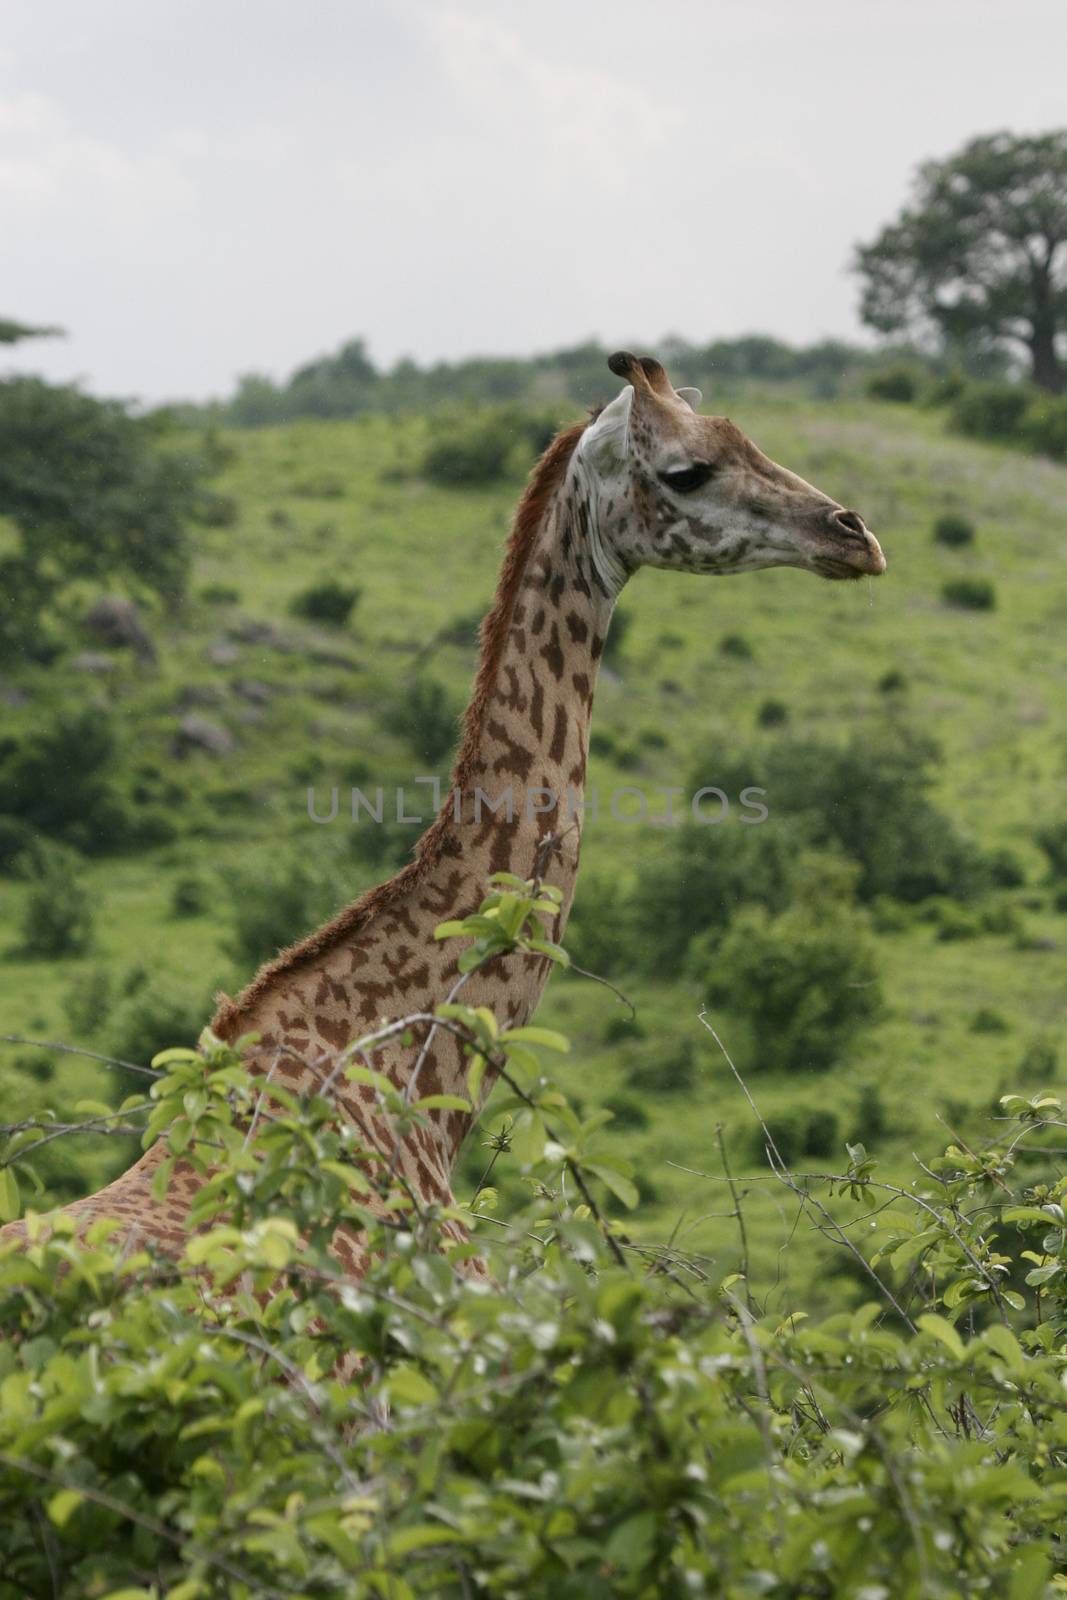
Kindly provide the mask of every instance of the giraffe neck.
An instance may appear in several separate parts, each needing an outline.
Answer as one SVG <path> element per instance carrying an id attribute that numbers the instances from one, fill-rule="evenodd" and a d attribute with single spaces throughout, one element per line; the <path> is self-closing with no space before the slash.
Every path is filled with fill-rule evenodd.
<path id="1" fill-rule="evenodd" d="M 479 740 L 454 777 L 451 826 L 464 871 L 458 898 L 463 912 L 476 909 L 491 873 L 507 870 L 525 878 L 538 874 L 563 893 L 555 936 L 564 932 L 576 885 L 583 825 L 594 809 L 585 794 L 588 738 L 597 674 L 612 614 L 625 574 L 616 583 L 595 556 L 595 503 L 576 459 L 540 523 L 515 594 L 503 650 L 489 692 Z M 536 1009 L 550 969 L 545 961 L 517 955 L 470 976 L 459 995 L 467 1004 L 491 1006 L 502 1025 L 522 1025 Z M 433 1092 L 466 1094 L 466 1063 L 452 1039 L 436 1051 Z M 449 1172 L 473 1120 L 471 1115 L 453 1112 L 438 1118 L 439 1143 Z M 482 1099 L 492 1086 L 487 1073 Z M 451 957 L 445 976 L 456 971 Z"/>
<path id="2" fill-rule="evenodd" d="M 269 1062 L 275 1079 L 297 1089 L 315 1087 L 316 1072 L 298 1063 L 326 1059 L 388 1019 L 432 1010 L 451 994 L 457 983 L 456 947 L 433 940 L 438 922 L 476 910 L 492 872 L 508 870 L 526 878 L 536 871 L 563 894 L 555 935 L 562 934 L 574 891 L 583 823 L 589 722 L 597 672 L 618 589 L 597 551 L 596 504 L 570 436 L 560 436 L 561 465 L 546 455 L 520 508 L 494 610 L 484 630 L 483 656 L 450 793 L 408 868 L 267 968 L 222 1017 L 225 1034 L 260 1032 L 259 1061 Z M 405 1090 L 420 1056 L 417 1094 L 466 1093 L 466 1061 L 453 1035 L 423 1029 L 412 1046 L 391 1045 L 375 1054 L 374 1066 Z M 522 1024 L 535 1010 L 549 973 L 546 961 L 518 955 L 493 962 L 464 981 L 460 999 L 492 1008 L 503 1023 Z M 451 1169 L 472 1120 L 471 1114 L 442 1110 L 406 1144 L 403 1163 L 410 1183 L 427 1193 L 448 1193 Z M 341 1080 L 332 1089 L 346 1113 L 380 1140 L 373 1091 Z"/>

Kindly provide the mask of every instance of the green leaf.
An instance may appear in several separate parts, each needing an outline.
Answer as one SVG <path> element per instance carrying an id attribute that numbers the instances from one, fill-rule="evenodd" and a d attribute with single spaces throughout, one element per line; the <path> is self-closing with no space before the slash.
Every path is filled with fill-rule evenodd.
<path id="1" fill-rule="evenodd" d="M 917 1325 L 925 1332 L 938 1339 L 951 1353 L 957 1359 L 962 1360 L 965 1355 L 965 1347 L 955 1327 L 945 1318 L 935 1313 L 924 1313 L 917 1318 Z"/>
<path id="2" fill-rule="evenodd" d="M 524 1042 L 562 1053 L 569 1053 L 571 1043 L 567 1037 L 553 1030 L 537 1026 L 524 1026 L 508 1030 L 500 1035 L 500 1043 Z"/>
<path id="3" fill-rule="evenodd" d="M 517 1117 L 511 1134 L 512 1152 L 521 1165 L 530 1165 L 543 1159 L 546 1140 L 546 1132 L 543 1121 L 539 1114 L 525 1108 Z"/>
<path id="4" fill-rule="evenodd" d="M 478 1053 L 473 1058 L 468 1071 L 467 1080 L 468 1091 L 472 1102 L 477 1102 L 480 1089 L 488 1063 L 484 1054 Z"/>
<path id="5" fill-rule="evenodd" d="M 600 1162 L 584 1162 L 583 1171 L 590 1173 L 599 1178 L 612 1193 L 631 1211 L 637 1207 L 640 1197 L 638 1189 L 631 1180 L 607 1165 Z"/>
<path id="6" fill-rule="evenodd" d="M 452 1094 L 439 1093 L 424 1097 L 413 1103 L 412 1110 L 418 1110 L 443 1109 L 456 1110 L 469 1113 L 472 1109 L 470 1101 L 463 1097 Z"/>
<path id="7" fill-rule="evenodd" d="M 17 1175 L 11 1167 L 2 1167 L 0 1171 L 0 1222 L 11 1222 L 20 1216 L 20 1193 Z"/>
<path id="8" fill-rule="evenodd" d="M 391 1372 L 386 1381 L 386 1386 L 390 1399 L 395 1403 L 401 1405 L 420 1406 L 434 1403 L 438 1397 L 437 1391 L 427 1378 L 414 1367 L 407 1365 L 400 1365 Z"/>
<path id="9" fill-rule="evenodd" d="M 409 1526 L 391 1533 L 386 1540 L 386 1549 L 390 1556 L 397 1557 L 425 1547 L 448 1543 L 460 1542 L 464 1536 L 456 1530 L 439 1524 L 422 1523 Z"/>
<path id="10" fill-rule="evenodd" d="M 653 1553 L 656 1531 L 656 1517 L 652 1511 L 644 1511 L 628 1518 L 613 1530 L 604 1547 L 604 1558 L 611 1566 L 631 1573 L 639 1571 L 648 1565 Z"/>
<path id="11" fill-rule="evenodd" d="M 51 1497 L 47 1506 L 49 1518 L 58 1527 L 63 1528 L 75 1510 L 84 1502 L 85 1496 L 81 1491 L 73 1488 L 64 1488 Z"/>

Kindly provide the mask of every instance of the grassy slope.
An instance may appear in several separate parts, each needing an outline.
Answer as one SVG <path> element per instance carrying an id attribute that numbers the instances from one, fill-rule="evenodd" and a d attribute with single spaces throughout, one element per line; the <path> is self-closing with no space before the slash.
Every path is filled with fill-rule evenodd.
<path id="1" fill-rule="evenodd" d="M 237 527 L 199 531 L 196 588 L 226 583 L 241 595 L 232 608 L 197 601 L 178 627 L 157 623 L 162 664 L 147 678 L 125 664 L 98 690 L 120 706 L 130 761 L 179 786 L 170 806 L 191 828 L 178 843 L 141 856 L 94 862 L 87 875 L 101 908 L 97 951 L 78 963 L 0 961 L 0 1027 L 51 1038 L 72 1036 L 60 1000 L 81 968 L 146 969 L 193 998 L 244 977 L 226 950 L 226 869 L 291 847 L 328 848 L 303 811 L 309 775 L 321 785 L 422 768 L 378 719 L 425 640 L 488 598 L 517 487 L 446 493 L 402 475 L 418 457 L 421 424 L 375 419 L 238 434 L 236 460 L 222 484 L 241 504 Z M 1060 716 L 1067 670 L 1064 650 L 1067 469 L 943 437 L 938 418 L 908 409 L 858 403 L 822 406 L 764 395 L 739 402 L 733 413 L 768 452 L 864 514 L 884 539 L 891 570 L 879 584 L 833 586 L 783 571 L 718 583 L 651 572 L 639 575 L 622 603 L 632 618 L 618 676 L 601 684 L 594 725 L 613 736 L 624 763 L 594 758 L 592 783 L 684 784 L 706 742 L 752 744 L 759 705 L 770 696 L 789 705 L 792 732 L 832 737 L 897 714 L 934 733 L 946 750 L 938 800 L 990 844 L 1011 845 L 1028 866 L 1032 889 L 1022 894 L 1029 933 L 1062 941 L 1063 925 L 1037 892 L 1042 866 L 1031 835 L 1041 819 L 1062 813 L 1066 750 Z M 896 1126 L 878 1148 L 888 1169 L 910 1176 L 909 1151 L 937 1147 L 936 1110 L 983 1106 L 1015 1069 L 1034 1031 L 1063 1026 L 1067 986 L 1061 951 L 1018 948 L 1003 935 L 947 944 L 918 924 L 879 940 L 888 1002 L 886 1017 L 831 1074 L 801 1081 L 752 1078 L 762 1105 L 833 1105 L 848 1126 L 862 1085 L 879 1084 Z M 750 1120 L 712 1041 L 698 1028 L 699 985 L 631 983 L 625 970 L 609 974 L 637 999 L 645 1038 L 604 1043 L 604 1029 L 619 1009 L 605 989 L 555 979 L 541 1016 L 575 1036 L 576 1084 L 589 1104 L 625 1089 L 628 1072 L 686 1037 L 699 1041 L 700 1076 L 690 1093 L 640 1097 L 648 1126 L 619 1128 L 610 1137 L 634 1162 L 650 1193 L 634 1231 L 661 1238 L 684 1208 L 689 1241 L 727 1262 L 736 1250 L 721 1185 L 703 1183 L 667 1163 L 715 1171 L 714 1126 L 729 1126 L 736 1160 L 752 1172 Z M 106 1071 L 55 1057 L 55 1077 L 43 1080 L 44 1059 L 24 1050 L 0 1063 L 5 1116 L 30 1104 L 114 1093 Z M 788 1195 L 761 1182 L 748 1203 L 761 1275 L 805 1273 L 804 1237 L 779 1254 Z M 315 576 L 358 582 L 363 596 L 346 634 L 311 628 L 287 616 L 289 598 Z M 189 692 L 240 741 L 235 756 L 173 761 L 169 743 Z M 641 847 L 641 831 L 603 825 L 587 832 L 586 871 L 625 870 Z M 944 578 L 963 572 L 993 577 L 999 603 L 993 614 L 952 611 L 938 599 Z M 191 870 L 211 875 L 215 912 L 181 921 L 168 914 L 174 879 Z M 233 664 L 213 665 L 205 651 L 236 620 L 268 621 L 282 640 L 239 643 Z M 62 666 L 22 681 L 32 698 L 15 722 L 87 686 Z M 928 537 L 934 515 L 962 509 L 980 528 L 973 551 L 942 551 Z M 461 700 L 474 665 L 471 647 L 442 645 L 429 667 Z M 338 903 L 378 875 L 339 857 Z M 973 1013 L 990 1004 L 1005 1016 L 1007 1032 L 973 1033 Z M 23 887 L 0 879 L 0 921 L 16 921 Z M 718 653 L 724 632 L 743 632 L 755 654 L 748 662 Z M 270 689 L 268 704 L 255 707 L 234 686 L 252 677 Z M 906 674 L 904 697 L 880 694 L 877 681 L 892 667 Z M 94 1178 L 115 1158 L 113 1146 L 83 1157 Z"/>

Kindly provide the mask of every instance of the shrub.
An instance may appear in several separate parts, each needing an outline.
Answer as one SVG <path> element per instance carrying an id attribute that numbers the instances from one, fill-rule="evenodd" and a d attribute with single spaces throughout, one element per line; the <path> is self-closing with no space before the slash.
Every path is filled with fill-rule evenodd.
<path id="1" fill-rule="evenodd" d="M 799 838 L 797 829 L 785 822 L 772 828 L 739 825 L 728 819 L 724 824 L 703 826 L 688 822 L 674 830 L 659 849 L 645 849 L 638 864 L 636 882 L 617 930 L 613 966 L 616 971 L 622 957 L 637 971 L 665 979 L 676 973 L 695 934 L 704 934 L 709 950 L 725 933 L 731 918 L 743 905 L 758 904 L 777 912 L 784 909 L 791 899 Z M 736 794 L 725 774 L 716 773 L 725 792 Z"/>
<path id="2" fill-rule="evenodd" d="M 18 817 L 0 816 L 0 875 L 18 879 L 32 877 L 39 869 L 47 846 L 39 833 L 29 823 Z"/>
<path id="3" fill-rule="evenodd" d="M 793 1106 L 770 1114 L 765 1118 L 779 1156 L 787 1166 L 795 1166 L 805 1156 L 824 1158 L 834 1155 L 840 1147 L 839 1118 L 833 1110 Z M 751 1154 L 756 1161 L 766 1160 L 765 1138 L 761 1128 L 753 1129 Z"/>
<path id="4" fill-rule="evenodd" d="M 973 523 L 960 513 L 948 512 L 937 517 L 933 525 L 933 538 L 935 542 L 950 547 L 960 547 L 974 543 L 976 530 Z"/>
<path id="5" fill-rule="evenodd" d="M 407 741 L 414 755 L 423 763 L 426 774 L 432 774 L 451 752 L 457 740 L 458 722 L 458 708 L 443 685 L 435 679 L 420 676 L 409 681 L 395 698 L 383 725 L 384 731 L 394 731 Z"/>
<path id="6" fill-rule="evenodd" d="M 463 1273 L 450 1211 L 408 1204 L 391 1165 L 316 1082 L 263 1108 L 263 1081 L 227 1046 L 173 1052 L 151 1101 L 146 1145 L 163 1136 L 192 1179 L 193 1207 L 177 1261 L 153 1249 L 150 1233 L 57 1215 L 0 1256 L 0 1503 L 4 1511 L 3 1596 L 350 1596 L 352 1600 L 453 1600 L 552 1595 L 562 1600 L 678 1600 L 684 1595 L 1044 1598 L 1062 1561 L 1063 1497 L 1056 1452 L 1063 1421 L 1062 1160 L 1031 1162 L 1062 1106 L 1006 1096 L 1011 1139 L 929 1158 L 919 1193 L 881 1185 L 862 1145 L 849 1151 L 833 1209 L 798 1185 L 793 1229 L 810 1226 L 816 1257 L 779 1305 L 774 1262 L 728 1264 L 687 1251 L 685 1233 L 633 1243 L 609 1219 L 656 1189 L 603 1151 L 543 1059 L 485 1015 L 454 1007 L 472 1065 L 491 1051 L 515 1091 L 509 1154 L 525 1198 L 494 1226 L 467 1217 L 498 1293 Z M 386 1054 L 382 1109 L 400 1139 L 411 1139 L 437 1107 L 407 1098 L 418 1042 L 395 1041 Z M 5 1150 L 2 1215 L 15 1215 L 36 1154 L 23 1142 Z M 360 1282 L 343 1278 L 335 1242 L 361 1247 Z M 484 958 L 531 944 L 484 935 Z M 839 1260 L 853 1262 L 845 1285 L 832 1282 Z"/>
<path id="7" fill-rule="evenodd" d="M 864 917 L 817 891 L 776 918 L 753 906 L 739 912 L 711 962 L 700 939 L 693 945 L 693 969 L 703 977 L 708 1001 L 746 1018 L 753 1032 L 752 1065 L 770 1071 L 822 1071 L 830 1068 L 864 1025 L 877 1015 L 881 1003 L 874 948 Z"/>
<path id="8" fill-rule="evenodd" d="M 24 903 L 20 926 L 22 941 L 21 951 L 25 956 L 52 959 L 83 954 L 92 944 L 93 918 L 92 901 L 87 891 L 65 860 L 50 859 L 33 882 Z"/>
<path id="9" fill-rule="evenodd" d="M 203 604 L 223 606 L 240 604 L 241 596 L 240 591 L 231 585 L 220 583 L 212 583 L 203 586 L 199 592 L 199 597 Z"/>
<path id="10" fill-rule="evenodd" d="M 991 880 L 995 886 L 1003 888 L 1019 888 L 1026 884 L 1026 874 L 1021 862 L 1012 850 L 1005 847 L 999 847 L 988 855 L 988 864 Z"/>
<path id="11" fill-rule="evenodd" d="M 345 482 L 339 476 L 329 473 L 324 473 L 294 482 L 290 488 L 290 493 L 296 497 L 314 499 L 336 499 L 343 498 L 346 492 Z"/>
<path id="12" fill-rule="evenodd" d="M 808 1111 L 804 1142 L 804 1153 L 811 1156 L 828 1157 L 837 1153 L 840 1147 L 839 1119 L 835 1112 L 827 1108 L 818 1108 Z"/>
<path id="13" fill-rule="evenodd" d="M 990 580 L 976 577 L 961 577 L 944 582 L 942 589 L 942 598 L 946 604 L 957 608 L 973 610 L 993 610 L 996 603 L 995 587 Z"/>
<path id="14" fill-rule="evenodd" d="M 1067 879 L 1067 820 L 1044 825 L 1036 834 L 1036 842 L 1049 860 L 1049 879 L 1054 882 Z"/>
<path id="15" fill-rule="evenodd" d="M 1055 1036 L 1047 1033 L 1037 1035 L 1028 1042 L 1019 1065 L 1018 1078 L 1025 1085 L 1043 1086 L 1055 1079 L 1058 1073 L 1059 1061 L 1059 1045 Z"/>
<path id="16" fill-rule="evenodd" d="M 211 896 L 208 886 L 200 877 L 187 875 L 177 878 L 172 889 L 170 907 L 171 916 L 178 919 L 200 916 L 209 908 Z"/>
<path id="17" fill-rule="evenodd" d="M 648 1126 L 649 1116 L 645 1108 L 639 1100 L 631 1096 L 623 1094 L 616 1094 L 605 1098 L 603 1102 L 604 1108 L 612 1112 L 614 1126 L 621 1128 L 644 1128 Z"/>
<path id="18" fill-rule="evenodd" d="M 632 615 L 630 611 L 617 608 L 612 616 L 605 640 L 602 661 L 609 670 L 618 671 L 623 646 L 632 624 Z"/>
<path id="19" fill-rule="evenodd" d="M 62 1002 L 64 1014 L 76 1037 L 80 1039 L 90 1038 L 97 1034 L 108 1018 L 113 1002 L 113 987 L 110 974 L 105 967 L 94 967 L 76 977 L 63 997 Z"/>
<path id="20" fill-rule="evenodd" d="M 422 474 L 431 481 L 445 487 L 475 487 L 496 483 L 516 475 L 530 459 L 532 452 L 528 433 L 515 413 L 508 410 L 489 410 L 440 424 L 434 429 L 421 463 Z"/>
<path id="21" fill-rule="evenodd" d="M 871 398 L 900 403 L 910 403 L 915 401 L 920 392 L 922 376 L 914 367 L 904 363 L 898 363 L 870 374 L 865 383 L 865 391 Z"/>
<path id="22" fill-rule="evenodd" d="M 853 1130 L 850 1136 L 850 1142 L 860 1141 L 871 1142 L 884 1138 L 890 1130 L 890 1121 L 881 1092 L 877 1085 L 867 1083 L 861 1090 L 853 1122 Z"/>
<path id="23" fill-rule="evenodd" d="M 1003 1015 L 994 1008 L 982 1006 L 973 1015 L 970 1026 L 970 1031 L 982 1034 L 1002 1034 L 1010 1032 L 1010 1025 Z"/>
<path id="24" fill-rule="evenodd" d="M 952 821 L 934 806 L 927 795 L 939 749 L 932 741 L 900 727 L 856 735 L 842 748 L 811 740 L 781 740 L 765 758 L 763 782 L 777 833 L 788 816 L 816 848 L 838 849 L 861 868 L 856 892 L 866 901 L 883 894 L 910 903 L 938 894 L 966 900 L 989 887 L 990 871 L 982 851 L 958 833 Z"/>
<path id="25" fill-rule="evenodd" d="M 194 521 L 205 527 L 222 528 L 234 526 L 239 518 L 239 505 L 234 497 L 206 488 L 201 488 L 197 496 L 192 513 Z"/>
<path id="26" fill-rule="evenodd" d="M 324 862 L 295 857 L 287 860 L 263 862 L 238 869 L 229 876 L 231 929 L 228 944 L 229 952 L 244 965 L 254 968 L 331 915 L 343 893 L 338 886 L 339 875 L 329 871 Z"/>
<path id="27" fill-rule="evenodd" d="M 1067 397 L 1046 395 L 1034 398 L 1028 406 L 1022 420 L 1020 432 L 1023 440 L 1031 449 L 1056 461 L 1067 460 Z"/>
<path id="28" fill-rule="evenodd" d="M 744 635 L 736 633 L 731 633 L 723 636 L 719 644 L 719 650 L 721 654 L 738 659 L 749 660 L 754 658 L 754 652 L 750 643 Z"/>
<path id="29" fill-rule="evenodd" d="M 757 724 L 762 727 L 775 727 L 785 724 L 789 719 L 790 714 L 788 706 L 779 699 L 770 698 L 762 702 L 757 712 Z"/>
<path id="30" fill-rule="evenodd" d="M 641 1060 L 633 1064 L 628 1073 L 628 1081 L 631 1087 L 650 1093 L 682 1093 L 693 1089 L 697 1075 L 697 1054 L 693 1041 L 683 1039 L 672 1045 L 664 1044 L 645 1052 Z"/>
<path id="31" fill-rule="evenodd" d="M 290 603 L 290 610 L 294 615 L 335 627 L 343 627 L 348 623 L 353 609 L 361 596 L 362 590 L 358 585 L 346 586 L 331 578 L 326 578 L 308 587 L 295 596 Z"/>
<path id="32" fill-rule="evenodd" d="M 886 694 L 900 692 L 907 688 L 907 680 L 903 672 L 898 669 L 889 669 L 878 681 L 879 692 Z"/>
<path id="33" fill-rule="evenodd" d="M 1008 441 L 1018 440 L 1022 420 L 1030 401 L 1031 392 L 1021 384 L 1001 382 L 974 382 L 963 388 L 952 403 L 950 411 L 950 424 L 956 431 L 974 438 Z"/>
<path id="34" fill-rule="evenodd" d="M 197 992 L 180 988 L 170 976 L 155 978 L 146 975 L 145 980 L 111 1010 L 104 1037 L 109 1055 L 137 1066 L 147 1066 L 160 1051 L 173 1046 L 193 1046 L 211 1018 L 214 1008 L 209 991 Z M 123 1087 L 144 1089 L 144 1081 L 140 1074 L 125 1075 L 129 1080 Z"/>

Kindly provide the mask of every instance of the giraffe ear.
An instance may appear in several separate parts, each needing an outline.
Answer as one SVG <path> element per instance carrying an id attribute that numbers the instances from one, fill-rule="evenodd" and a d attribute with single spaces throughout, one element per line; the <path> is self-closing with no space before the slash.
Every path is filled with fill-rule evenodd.
<path id="1" fill-rule="evenodd" d="M 678 397 L 683 400 L 695 413 L 702 400 L 702 393 L 698 388 L 690 387 L 682 387 L 675 391 Z"/>
<path id="2" fill-rule="evenodd" d="M 625 457 L 627 448 L 627 429 L 634 393 L 633 387 L 627 385 L 613 401 L 584 429 L 578 448 L 580 457 L 601 473 L 607 473 Z"/>

